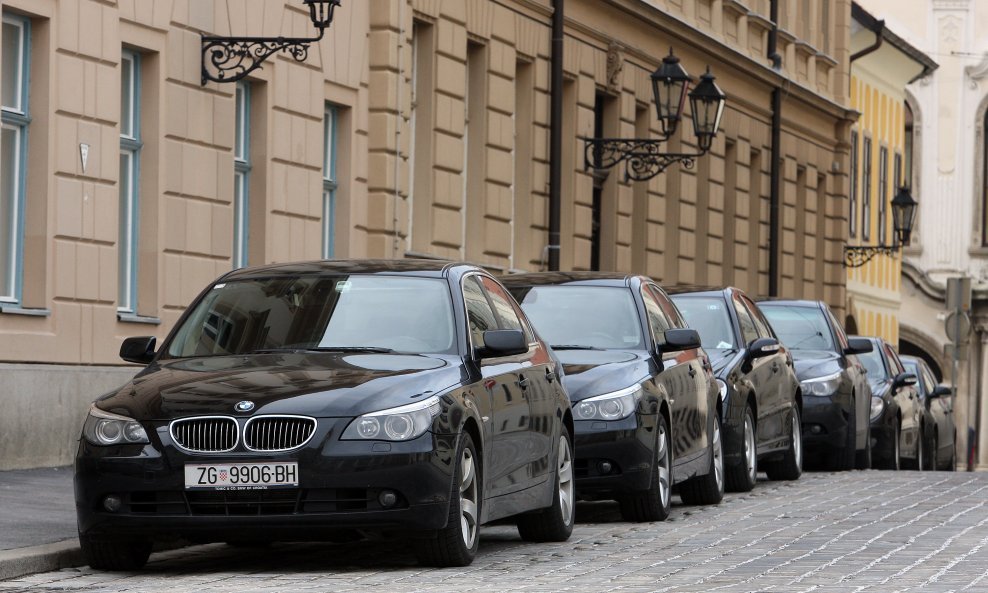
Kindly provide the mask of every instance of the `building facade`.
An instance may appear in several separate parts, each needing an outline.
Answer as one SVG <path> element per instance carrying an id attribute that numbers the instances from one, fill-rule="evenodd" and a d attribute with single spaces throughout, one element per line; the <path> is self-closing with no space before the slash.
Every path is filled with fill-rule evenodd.
<path id="1" fill-rule="evenodd" d="M 912 245 L 905 252 L 902 274 L 902 306 L 900 318 L 900 351 L 925 357 L 943 380 L 958 387 L 954 408 L 958 431 L 958 458 L 960 467 L 988 471 L 988 404 L 988 243 L 985 233 L 986 178 L 985 122 L 988 111 L 988 41 L 979 33 L 988 27 L 988 4 L 974 0 L 864 0 L 860 3 L 909 42 L 936 59 L 941 67 L 931 76 L 922 78 L 906 87 L 906 102 L 912 119 L 913 167 L 911 179 L 919 205 Z M 973 285 L 972 331 L 963 337 L 957 376 L 953 377 L 952 344 L 945 331 L 947 278 L 970 277 Z"/>
<path id="2" fill-rule="evenodd" d="M 862 114 L 851 130 L 851 152 L 848 229 L 849 245 L 897 245 L 890 203 L 903 185 L 912 191 L 910 179 L 913 164 L 912 143 L 907 141 L 907 130 L 911 125 L 911 117 L 906 104 L 906 85 L 930 75 L 938 68 L 934 61 L 897 35 L 888 26 L 855 3 L 852 8 L 851 61 L 851 106 Z M 899 256 L 879 255 L 859 267 L 849 267 L 847 273 L 847 311 L 846 328 L 849 332 L 867 336 L 880 336 L 892 344 L 899 344 L 899 317 L 901 305 L 901 260 Z"/>
<path id="3" fill-rule="evenodd" d="M 200 84 L 200 34 L 310 37 L 314 31 L 300 2 L 260 0 L 1 0 L 3 15 L 3 229 L 0 239 L 4 281 L 0 288 L 0 384 L 16 386 L 3 395 L 6 414 L 0 416 L 0 468 L 68 463 L 87 403 L 137 371 L 117 364 L 119 342 L 130 335 L 165 336 L 186 306 L 216 277 L 240 265 L 330 257 L 427 257 L 469 260 L 501 272 L 547 267 L 552 2 L 548 0 L 345 0 L 332 26 L 303 64 L 280 54 L 241 84 Z M 650 274 L 664 283 L 734 284 L 756 295 L 770 292 L 771 249 L 778 255 L 775 273 L 780 295 L 825 299 L 842 315 L 846 301 L 840 251 L 847 237 L 848 137 L 855 115 L 849 107 L 850 0 L 779 1 L 778 24 L 770 19 L 771 0 L 568 0 L 565 4 L 562 103 L 561 269 L 611 269 Z M 709 65 L 729 99 L 720 135 L 692 169 L 675 166 L 648 182 L 629 183 L 619 168 L 597 176 L 585 168 L 583 137 L 659 137 L 648 77 L 672 47 L 694 78 Z M 773 91 L 781 96 L 777 177 L 772 174 Z M 688 120 L 667 147 L 676 153 L 696 150 Z M 780 58 L 778 69 L 767 56 L 773 38 Z M 777 234 L 770 231 L 774 203 L 778 213 Z"/>

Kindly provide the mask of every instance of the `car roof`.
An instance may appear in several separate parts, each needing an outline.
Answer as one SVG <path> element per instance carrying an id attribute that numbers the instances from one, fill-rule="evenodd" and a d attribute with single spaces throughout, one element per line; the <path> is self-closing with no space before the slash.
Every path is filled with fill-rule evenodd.
<path id="1" fill-rule="evenodd" d="M 362 274 L 397 273 L 437 277 L 442 277 L 450 270 L 457 267 L 476 268 L 470 264 L 440 260 L 418 259 L 403 259 L 399 260 L 375 259 L 358 260 L 321 260 L 272 264 L 243 268 L 230 272 L 223 279 L 238 279 L 276 276 L 281 275 L 290 276 L 308 274 Z"/>
<path id="2" fill-rule="evenodd" d="M 665 288 L 666 292 L 670 295 L 691 294 L 721 294 L 727 291 L 739 290 L 732 287 L 724 287 L 701 285 L 686 285 L 682 284 L 670 286 Z"/>
<path id="3" fill-rule="evenodd" d="M 612 272 L 533 272 L 504 275 L 499 278 L 505 286 L 531 286 L 573 284 L 578 284 L 598 286 L 628 286 L 634 275 Z"/>
<path id="4" fill-rule="evenodd" d="M 771 305 L 776 304 L 812 308 L 819 308 L 821 305 L 821 301 L 807 300 L 776 297 L 755 297 L 754 301 L 760 304 Z"/>
<path id="5" fill-rule="evenodd" d="M 888 342 L 882 338 L 878 336 L 873 336 L 851 335 L 847 335 L 848 339 L 856 339 L 861 338 L 866 339 L 874 343 L 883 344 L 887 344 Z"/>

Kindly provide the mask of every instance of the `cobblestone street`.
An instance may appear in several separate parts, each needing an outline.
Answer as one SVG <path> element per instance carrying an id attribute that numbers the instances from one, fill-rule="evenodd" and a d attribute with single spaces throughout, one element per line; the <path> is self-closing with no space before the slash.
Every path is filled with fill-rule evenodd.
<path id="1" fill-rule="evenodd" d="M 581 504 L 574 537 L 565 544 L 525 544 L 510 525 L 485 528 L 479 555 L 472 566 L 462 569 L 422 569 L 402 544 L 369 542 L 355 545 L 280 544 L 260 551 L 215 544 L 156 554 L 143 572 L 130 574 L 104 573 L 84 568 L 63 570 L 0 583 L 0 593 L 19 591 L 155 592 L 368 591 L 382 592 L 507 591 L 723 592 L 988 591 L 988 474 L 867 471 L 838 474 L 807 474 L 797 483 L 761 482 L 752 494 L 729 495 L 721 506 L 705 508 L 676 505 L 669 522 L 639 525 L 621 522 L 614 503 Z"/>

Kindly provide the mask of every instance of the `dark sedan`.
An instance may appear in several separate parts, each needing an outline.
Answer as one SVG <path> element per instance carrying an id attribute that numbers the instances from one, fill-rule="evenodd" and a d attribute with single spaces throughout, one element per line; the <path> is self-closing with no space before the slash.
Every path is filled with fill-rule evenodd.
<path id="1" fill-rule="evenodd" d="M 671 487 L 678 483 L 680 496 L 686 504 L 712 504 L 721 501 L 724 492 L 722 446 L 718 389 L 696 331 L 688 329 L 678 310 L 659 286 L 646 277 L 598 273 L 544 273 L 515 275 L 502 278 L 543 337 L 550 343 L 566 370 L 565 383 L 572 400 L 576 432 L 577 494 L 586 499 L 618 499 L 623 517 L 635 521 L 663 520 L 669 515 Z"/>
<path id="2" fill-rule="evenodd" d="M 818 462 L 839 470 L 870 467 L 869 415 L 871 396 L 865 370 L 856 355 L 872 351 L 872 344 L 866 339 L 849 340 L 827 305 L 819 301 L 789 300 L 761 300 L 758 304 L 773 329 L 792 354 L 803 397 L 803 440 L 806 460 Z"/>
<path id="3" fill-rule="evenodd" d="M 561 369 L 511 297 L 495 279 L 474 266 L 423 261 L 337 262 L 273 265 L 230 272 L 205 289 L 156 352 L 154 338 L 126 339 L 120 356 L 148 366 L 123 387 L 96 400 L 85 423 L 76 461 L 75 486 L 80 541 L 86 558 L 93 568 L 134 569 L 144 565 L 155 541 L 168 538 L 239 543 L 315 540 L 368 531 L 409 538 L 423 564 L 466 565 L 477 551 L 479 525 L 512 516 L 524 540 L 561 542 L 570 536 L 574 515 L 571 408 L 558 378 Z"/>
<path id="4" fill-rule="evenodd" d="M 728 490 L 747 492 L 754 487 L 759 469 L 763 469 L 770 479 L 797 480 L 802 473 L 801 396 L 791 357 L 753 302 L 738 288 L 673 287 L 669 292 L 689 326 L 699 331 L 703 348 L 711 358 L 723 401 L 723 415 L 726 485 Z"/>
<path id="5" fill-rule="evenodd" d="M 928 457 L 927 469 L 952 471 L 956 470 L 956 428 L 953 411 L 953 394 L 951 388 L 937 383 L 929 366 L 924 359 L 910 356 L 901 356 L 900 359 L 905 369 L 918 377 L 917 388 L 933 427 L 928 441 L 929 449 L 933 454 Z"/>
<path id="6" fill-rule="evenodd" d="M 915 374 L 905 370 L 896 353 L 885 340 L 875 337 L 867 337 L 873 346 L 873 351 L 858 356 L 865 367 L 872 392 L 870 420 L 871 428 L 872 466 L 881 469 L 898 470 L 903 467 L 923 470 L 926 466 L 928 424 L 924 407 L 915 388 L 917 378 Z"/>

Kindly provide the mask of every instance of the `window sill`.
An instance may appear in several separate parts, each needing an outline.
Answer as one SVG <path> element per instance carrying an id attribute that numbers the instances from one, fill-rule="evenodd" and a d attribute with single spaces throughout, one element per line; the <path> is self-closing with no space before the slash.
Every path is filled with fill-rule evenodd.
<path id="1" fill-rule="evenodd" d="M 118 312 L 117 317 L 118 321 L 126 323 L 132 323 L 150 325 L 160 325 L 161 321 L 159 318 L 142 316 L 126 313 Z"/>
<path id="2" fill-rule="evenodd" d="M 41 309 L 23 308 L 13 304 L 0 304 L 0 314 L 7 314 L 28 316 L 37 317 L 49 317 L 52 312 L 48 309 Z"/>

